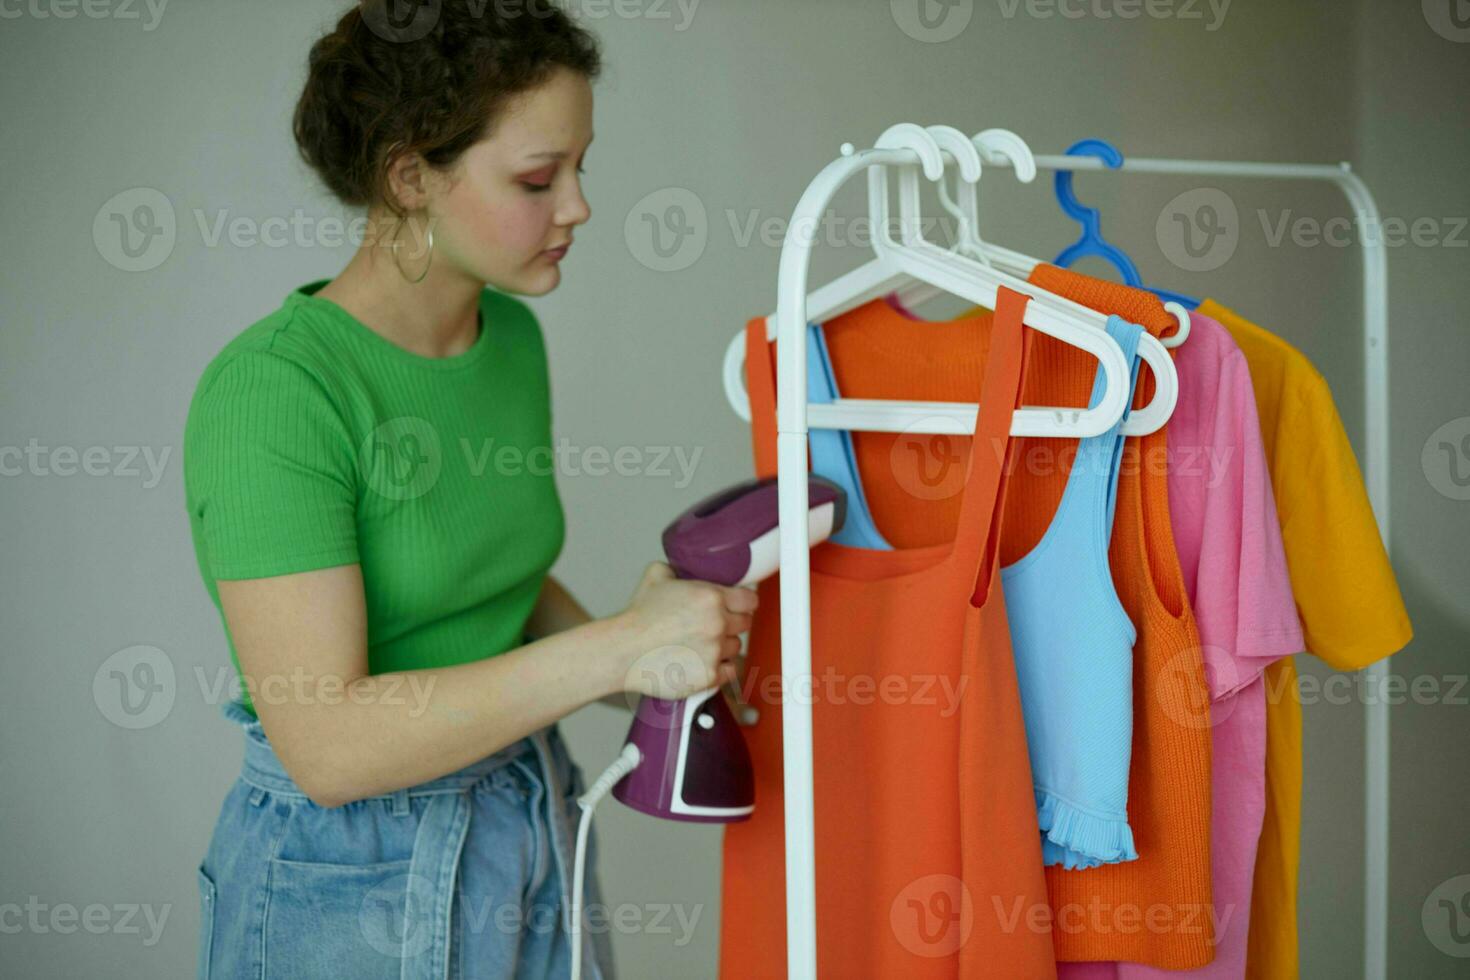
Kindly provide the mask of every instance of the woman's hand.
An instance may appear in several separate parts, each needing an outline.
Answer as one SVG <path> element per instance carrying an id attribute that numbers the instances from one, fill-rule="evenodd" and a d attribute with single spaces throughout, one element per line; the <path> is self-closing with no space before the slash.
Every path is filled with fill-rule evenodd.
<path id="1" fill-rule="evenodd" d="M 625 660 L 623 690 L 663 699 L 681 699 L 722 683 L 738 684 L 741 676 L 736 663 L 741 647 L 739 635 L 749 629 L 759 601 L 753 588 L 724 586 L 702 581 L 677 579 L 670 565 L 657 560 L 647 566 L 628 606 L 619 616 L 626 638 L 621 651 Z"/>

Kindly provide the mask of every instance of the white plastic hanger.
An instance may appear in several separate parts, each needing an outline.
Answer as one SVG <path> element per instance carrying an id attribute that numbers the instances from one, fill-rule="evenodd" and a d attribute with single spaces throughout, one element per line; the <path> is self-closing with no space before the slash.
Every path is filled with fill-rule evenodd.
<path id="1" fill-rule="evenodd" d="M 1043 261 L 993 244 L 980 242 L 975 230 L 978 212 L 975 184 L 960 181 L 958 206 L 948 198 L 945 181 L 939 182 L 939 197 L 945 209 L 961 220 L 961 228 L 968 226 L 972 241 L 980 244 L 979 255 L 971 255 L 979 261 L 999 265 L 1021 278 L 1027 277 Z M 984 161 L 995 162 L 1002 158 L 1014 167 L 1018 179 L 1029 184 L 1035 177 L 1037 168 L 1030 147 L 1016 134 L 1008 130 L 995 128 L 983 131 L 971 139 Z M 1168 349 L 1176 348 L 1187 340 L 1190 327 L 1189 312 L 1181 303 L 1164 302 L 1164 309 L 1177 319 L 1178 327 L 1163 339 L 1149 337 Z M 898 291 L 899 302 L 910 310 L 943 292 L 925 283 L 912 283 Z M 1130 425 L 1135 416 L 1130 416 L 1129 422 L 1125 422 L 1125 432 L 1130 435 L 1143 434 Z M 1072 302 L 1062 297 L 1053 297 L 1064 302 Z M 1147 419 L 1141 412 L 1134 415 Z M 1147 363 L 1153 363 L 1141 352 Z"/>
<path id="2" fill-rule="evenodd" d="M 905 246 L 920 249 L 936 257 L 972 257 L 983 252 L 984 244 L 979 241 L 972 212 L 960 214 L 964 231 L 960 239 L 969 246 L 968 255 L 957 250 L 947 252 L 922 237 L 918 166 L 900 167 L 900 226 Z M 942 152 L 951 155 L 958 164 L 961 192 L 970 203 L 975 200 L 982 163 L 976 144 L 958 130 L 947 126 L 932 126 L 924 129 Z M 981 258 L 975 262 L 1001 281 L 1032 296 L 1034 305 L 1040 303 L 1060 312 L 1076 315 L 1105 336 L 1106 317 L 1086 307 L 1051 293 L 1010 273 L 1004 268 Z M 1157 355 L 1164 378 L 1142 424 L 1135 424 L 1129 434 L 1152 432 L 1166 422 L 1177 400 L 1177 376 L 1171 360 L 1160 345 L 1149 352 Z M 999 152 L 1015 153 L 1019 159 L 1030 160 L 1029 150 L 1018 136 L 1003 130 L 988 130 L 986 135 L 990 146 Z M 891 241 L 880 237 L 877 243 L 891 247 Z M 944 180 L 941 172 L 939 186 L 943 199 Z M 1034 160 L 1029 169 L 1034 173 Z"/>
<path id="3" fill-rule="evenodd" d="M 807 322 L 824 322 L 917 279 L 974 303 L 993 308 L 1001 285 L 1032 297 L 1043 290 L 960 255 L 945 251 L 920 238 L 895 243 L 888 232 L 887 166 L 869 166 L 869 211 L 873 221 L 875 258 L 805 297 L 804 310 Z M 1105 317 L 1090 310 L 1076 311 L 1030 302 L 1023 319 L 1027 326 L 1085 350 L 1100 360 L 1106 381 L 1101 401 L 1091 408 L 1025 406 L 1014 412 L 1011 435 L 1085 437 L 1102 434 L 1118 421 L 1129 400 L 1130 371 L 1118 345 L 1105 333 Z M 827 405 L 806 405 L 806 427 L 871 431 L 955 433 L 973 430 L 977 408 L 973 403 L 900 401 L 837 398 Z M 910 149 L 916 154 L 926 176 L 937 181 L 944 174 L 944 154 L 932 134 L 916 124 L 902 123 L 889 128 L 875 144 L 875 149 Z M 735 413 L 749 421 L 749 401 L 743 385 L 744 330 L 737 332 L 727 348 L 724 367 L 725 391 Z M 973 145 L 959 162 L 961 177 L 971 181 L 979 178 L 979 159 Z M 775 339 L 777 313 L 766 317 L 766 338 Z M 917 198 L 917 167 L 904 167 Z M 843 155 L 851 155 L 854 149 L 846 144 Z"/>
<path id="4" fill-rule="evenodd" d="M 953 251 L 1023 278 L 1041 262 L 999 246 L 989 245 L 980 240 L 977 230 L 977 181 L 959 180 L 959 204 L 953 203 L 947 192 L 947 180 L 941 179 L 937 186 L 940 203 L 957 220 L 957 234 Z M 1138 354 L 1154 374 L 1156 381 L 1155 393 L 1149 404 L 1130 413 L 1121 430 L 1127 436 L 1149 434 L 1163 427 L 1171 416 L 1178 400 L 1178 375 L 1172 358 L 1161 341 L 1145 331 L 1140 338 Z M 1003 156 L 1013 164 L 1019 179 L 1026 183 L 1035 178 L 1036 168 L 1029 148 L 1019 136 L 1007 130 L 995 129 L 983 131 L 971 140 L 958 130 L 948 126 L 929 126 L 928 130 L 942 148 L 958 159 L 966 153 L 966 147 L 980 156 Z M 1085 306 L 1048 291 L 1037 291 L 1032 301 L 1075 310 L 1088 310 Z M 912 227 L 921 228 L 916 213 Z M 900 291 L 900 302 L 907 298 Z M 905 200 L 905 207 L 915 203 Z"/>

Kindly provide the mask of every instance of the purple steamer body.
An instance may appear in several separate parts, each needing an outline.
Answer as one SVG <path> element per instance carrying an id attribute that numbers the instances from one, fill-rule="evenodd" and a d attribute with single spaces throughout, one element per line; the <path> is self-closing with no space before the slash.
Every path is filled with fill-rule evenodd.
<path id="1" fill-rule="evenodd" d="M 639 747 L 643 762 L 614 786 L 613 795 L 625 805 L 649 815 L 688 822 L 727 823 L 747 819 L 754 808 L 754 782 L 749 750 L 718 686 L 685 699 L 641 698 L 628 739 Z M 778 482 L 776 476 L 745 481 L 700 501 L 668 526 L 661 537 L 668 562 L 678 577 L 734 585 L 743 582 L 752 571 L 752 543 L 778 528 Z M 842 526 L 846 501 L 841 487 L 824 478 L 809 474 L 809 507 L 834 505 L 833 532 Z M 775 570 L 757 570 L 762 578 Z"/>

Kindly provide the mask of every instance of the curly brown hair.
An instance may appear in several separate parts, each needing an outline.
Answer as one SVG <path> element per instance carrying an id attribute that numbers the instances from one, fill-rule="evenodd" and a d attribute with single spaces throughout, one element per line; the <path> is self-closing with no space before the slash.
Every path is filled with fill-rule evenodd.
<path id="1" fill-rule="evenodd" d="M 543 83 L 557 68 L 568 68 L 594 81 L 602 70 L 598 40 L 548 0 L 360 0 L 310 49 L 306 84 L 294 112 L 293 130 L 300 154 L 338 199 L 351 207 L 382 203 L 398 218 L 404 215 L 388 186 L 388 167 L 400 154 L 416 152 L 436 168 L 451 167 L 471 145 L 488 135 L 508 100 Z"/>

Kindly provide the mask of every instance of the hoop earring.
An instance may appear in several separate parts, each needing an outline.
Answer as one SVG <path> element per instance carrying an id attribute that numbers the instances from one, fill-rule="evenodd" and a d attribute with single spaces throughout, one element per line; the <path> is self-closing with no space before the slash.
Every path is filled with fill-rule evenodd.
<path id="1" fill-rule="evenodd" d="M 433 236 L 432 222 L 430 222 L 427 232 L 429 261 L 420 275 L 415 279 L 410 279 L 404 271 L 399 258 L 399 249 L 403 242 L 397 240 L 397 229 L 395 229 L 395 239 L 392 244 L 392 249 L 395 265 L 403 278 L 412 285 L 423 281 L 427 274 L 432 263 L 434 241 Z M 398 229 L 401 228 L 406 220 L 406 216 L 399 221 Z"/>

